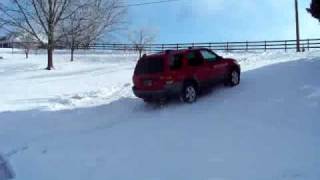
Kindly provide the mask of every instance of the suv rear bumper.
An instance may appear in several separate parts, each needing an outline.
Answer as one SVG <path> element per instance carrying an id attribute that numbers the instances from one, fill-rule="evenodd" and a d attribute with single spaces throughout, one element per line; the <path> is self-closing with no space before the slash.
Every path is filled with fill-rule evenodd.
<path id="1" fill-rule="evenodd" d="M 161 90 L 139 90 L 134 87 L 132 89 L 135 95 L 136 96 L 143 99 L 160 99 L 174 96 L 178 95 L 182 92 L 183 84 L 181 83 L 176 83 L 172 85 L 167 85 Z"/>

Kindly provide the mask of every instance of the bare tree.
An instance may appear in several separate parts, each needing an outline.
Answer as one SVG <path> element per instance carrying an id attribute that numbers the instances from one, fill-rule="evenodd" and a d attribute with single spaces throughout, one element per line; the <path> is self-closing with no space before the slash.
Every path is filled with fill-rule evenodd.
<path id="1" fill-rule="evenodd" d="M 6 25 L 2 22 L 0 22 L 0 30 L 2 30 L 4 25 Z"/>
<path id="2" fill-rule="evenodd" d="M 71 51 L 71 61 L 75 60 L 74 59 L 74 52 L 77 48 L 86 46 L 94 42 L 95 42 L 107 33 L 109 33 L 119 29 L 124 23 L 123 19 L 125 18 L 126 8 L 121 4 L 124 3 L 120 0 L 88 0 L 87 6 L 84 6 L 76 12 L 71 15 L 63 24 L 62 29 L 63 32 L 69 32 L 60 40 L 69 47 Z"/>
<path id="3" fill-rule="evenodd" d="M 25 56 L 27 60 L 29 57 L 30 50 L 37 48 L 38 43 L 37 42 L 34 37 L 30 34 L 26 32 L 19 32 L 21 33 L 17 33 L 17 41 L 19 46 L 21 46 L 24 50 Z"/>
<path id="4" fill-rule="evenodd" d="M 9 2 L 5 3 L 0 3 L 0 22 L 6 25 L 6 27 L 16 30 L 26 31 L 36 39 L 40 43 L 47 48 L 48 59 L 48 64 L 46 69 L 50 70 L 54 68 L 53 63 L 53 52 L 57 41 L 63 34 L 59 34 L 57 30 L 61 23 L 80 8 L 83 5 L 79 3 L 79 5 L 71 10 L 68 10 L 72 2 L 78 0 L 3 0 Z"/>
<path id="5" fill-rule="evenodd" d="M 86 43 L 83 41 L 85 40 L 83 36 L 84 36 L 88 27 L 87 26 L 87 22 L 85 21 L 89 21 L 87 14 L 87 9 L 89 8 L 82 8 L 77 12 L 73 14 L 67 19 L 66 20 L 61 27 L 61 32 L 66 32 L 63 37 L 58 41 L 60 41 L 59 43 L 63 44 L 68 48 L 70 48 L 71 57 L 71 61 L 75 60 L 74 59 L 74 53 L 75 49 L 79 47 L 82 43 Z"/>
<path id="6" fill-rule="evenodd" d="M 146 50 L 146 46 L 154 42 L 156 36 L 154 32 L 154 31 L 144 28 L 140 28 L 142 29 L 131 31 L 133 32 L 129 33 L 129 40 L 133 45 L 135 50 L 139 53 L 139 57 L 141 58 L 142 57 L 142 53 Z"/>
<path id="7" fill-rule="evenodd" d="M 11 41 L 11 44 L 12 48 L 22 48 L 24 51 L 26 58 L 27 59 L 28 59 L 30 50 L 36 48 L 38 43 L 37 42 L 34 38 L 34 37 L 29 34 L 30 33 L 24 32 L 11 32 L 5 35 L 7 36 L 3 39 L 6 41 Z"/>

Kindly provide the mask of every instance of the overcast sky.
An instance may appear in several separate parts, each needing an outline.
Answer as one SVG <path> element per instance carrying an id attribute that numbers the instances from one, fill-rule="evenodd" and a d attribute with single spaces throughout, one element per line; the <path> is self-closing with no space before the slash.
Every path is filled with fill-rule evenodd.
<path id="1" fill-rule="evenodd" d="M 154 5 L 133 7 L 129 8 L 129 20 L 131 28 L 136 28 L 143 27 L 150 28 L 158 32 L 157 42 L 169 43 L 182 42 L 226 41 L 262 40 L 295 39 L 294 0 L 181 0 L 177 2 L 158 4 Z M 305 11 L 311 0 L 299 0 L 300 10 L 300 18 L 301 34 L 302 38 L 320 38 L 320 25 L 318 21 L 314 19 Z M 156 0 L 127 0 L 128 3 L 152 2 Z"/>

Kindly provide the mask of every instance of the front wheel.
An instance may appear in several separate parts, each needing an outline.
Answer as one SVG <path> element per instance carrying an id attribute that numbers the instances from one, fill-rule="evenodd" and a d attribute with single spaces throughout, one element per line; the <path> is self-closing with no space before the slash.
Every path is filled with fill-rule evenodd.
<path id="1" fill-rule="evenodd" d="M 230 86 L 236 86 L 240 84 L 240 72 L 236 70 L 232 70 L 229 76 L 228 83 Z"/>
<path id="2" fill-rule="evenodd" d="M 197 99 L 197 90 L 195 85 L 191 83 L 187 83 L 183 89 L 183 91 L 181 95 L 181 100 L 182 98 L 183 102 L 190 103 L 194 103 Z"/>

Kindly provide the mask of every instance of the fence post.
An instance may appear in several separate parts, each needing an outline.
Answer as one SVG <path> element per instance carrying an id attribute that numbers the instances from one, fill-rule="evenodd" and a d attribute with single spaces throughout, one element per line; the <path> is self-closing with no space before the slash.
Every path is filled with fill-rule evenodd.
<path id="1" fill-rule="evenodd" d="M 248 53 L 248 41 L 246 41 L 246 50 Z"/>
<path id="2" fill-rule="evenodd" d="M 311 40 L 307 39 L 307 48 L 309 52 L 310 50 L 310 41 Z"/>
<path id="3" fill-rule="evenodd" d="M 179 45 L 178 43 L 176 47 L 177 49 L 178 51 L 179 49 Z"/>
<path id="4" fill-rule="evenodd" d="M 14 45 L 13 41 L 11 41 L 12 53 L 13 55 L 14 51 Z"/>
<path id="5" fill-rule="evenodd" d="M 287 41 L 285 39 L 285 52 L 287 52 Z"/>
<path id="6" fill-rule="evenodd" d="M 229 52 L 229 42 L 227 42 L 226 47 L 226 51 Z"/>
<path id="7" fill-rule="evenodd" d="M 192 48 L 194 48 L 194 43 L 192 43 Z"/>
<path id="8" fill-rule="evenodd" d="M 264 50 L 266 53 L 267 49 L 267 41 L 265 41 L 264 44 Z"/>
<path id="9" fill-rule="evenodd" d="M 211 43 L 209 43 L 209 49 L 212 50 L 211 47 Z"/>

